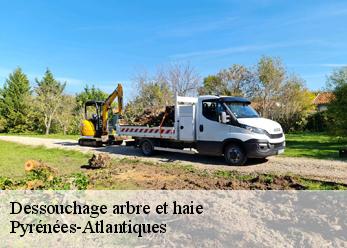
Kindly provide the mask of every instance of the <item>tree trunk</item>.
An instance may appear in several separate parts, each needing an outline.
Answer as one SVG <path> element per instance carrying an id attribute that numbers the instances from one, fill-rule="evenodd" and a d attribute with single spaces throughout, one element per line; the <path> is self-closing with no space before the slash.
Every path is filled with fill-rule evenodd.
<path id="1" fill-rule="evenodd" d="M 50 128 L 50 124 L 48 124 L 46 128 L 46 130 L 45 135 L 49 135 Z"/>
<path id="2" fill-rule="evenodd" d="M 51 115 L 48 119 L 46 127 L 46 133 L 44 134 L 49 135 L 50 131 L 51 124 L 52 120 L 52 118 Z"/>

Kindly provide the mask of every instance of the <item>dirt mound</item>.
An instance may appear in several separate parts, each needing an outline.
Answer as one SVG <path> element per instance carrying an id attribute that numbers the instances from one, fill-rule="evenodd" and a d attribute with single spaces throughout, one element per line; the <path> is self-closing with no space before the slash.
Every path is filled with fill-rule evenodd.
<path id="1" fill-rule="evenodd" d="M 105 154 L 93 154 L 93 156 L 88 160 L 88 164 L 90 168 L 104 168 L 108 166 L 110 164 L 111 160 L 110 156 L 109 156 Z"/>

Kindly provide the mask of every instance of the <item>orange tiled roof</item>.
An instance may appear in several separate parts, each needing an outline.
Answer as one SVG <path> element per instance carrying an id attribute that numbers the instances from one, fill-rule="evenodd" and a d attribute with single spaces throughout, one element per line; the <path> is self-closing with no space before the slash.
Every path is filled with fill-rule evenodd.
<path id="1" fill-rule="evenodd" d="M 323 93 L 319 93 L 315 98 L 313 102 L 316 105 L 326 104 L 330 103 L 333 98 L 334 98 L 334 94 L 330 92 L 321 92 Z"/>

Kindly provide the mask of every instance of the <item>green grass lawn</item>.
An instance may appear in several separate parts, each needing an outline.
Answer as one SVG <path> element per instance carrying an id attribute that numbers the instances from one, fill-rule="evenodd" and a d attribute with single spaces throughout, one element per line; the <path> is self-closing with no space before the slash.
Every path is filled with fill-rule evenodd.
<path id="1" fill-rule="evenodd" d="M 347 149 L 347 137 L 338 137 L 325 134 L 315 133 L 299 133 L 297 134 L 286 134 L 286 148 L 284 156 L 295 157 L 309 157 L 321 159 L 332 159 L 347 160 L 339 158 L 339 148 L 346 147 Z"/>
<path id="2" fill-rule="evenodd" d="M 79 152 L 59 149 L 48 149 L 41 147 L 32 147 L 9 142 L 0 141 L 0 176 L 8 177 L 13 178 L 19 178 L 25 176 L 24 165 L 25 161 L 32 159 L 37 160 L 41 160 L 46 163 L 50 166 L 57 168 L 60 174 L 68 174 L 76 172 L 80 172 L 80 166 L 87 164 L 90 155 Z"/>
<path id="3" fill-rule="evenodd" d="M 0 133 L 0 136 L 25 136 L 29 137 L 46 138 L 56 139 L 73 140 L 79 140 L 77 139 L 81 136 L 79 135 L 71 135 L 55 134 L 51 134 L 47 135 L 43 134 L 27 133 L 19 133 L 21 134 L 13 133 Z"/>

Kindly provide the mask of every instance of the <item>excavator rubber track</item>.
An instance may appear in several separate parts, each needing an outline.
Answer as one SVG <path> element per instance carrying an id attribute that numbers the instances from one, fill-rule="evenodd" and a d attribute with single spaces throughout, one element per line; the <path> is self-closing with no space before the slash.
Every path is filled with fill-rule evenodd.
<path id="1" fill-rule="evenodd" d="M 98 141 L 94 139 L 87 139 L 81 138 L 78 140 L 78 144 L 81 146 L 96 147 L 101 147 L 103 145 L 102 141 Z"/>

